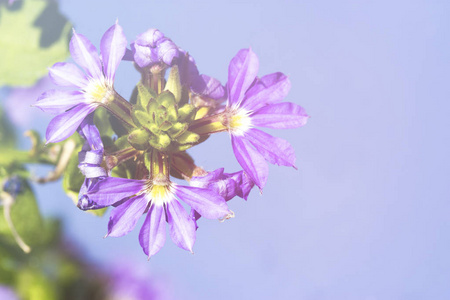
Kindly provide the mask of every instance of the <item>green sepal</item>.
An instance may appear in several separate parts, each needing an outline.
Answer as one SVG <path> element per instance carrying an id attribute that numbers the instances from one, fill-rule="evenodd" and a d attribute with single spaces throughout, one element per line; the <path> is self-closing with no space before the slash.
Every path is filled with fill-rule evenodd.
<path id="1" fill-rule="evenodd" d="M 187 130 L 188 126 L 188 124 L 186 123 L 182 123 L 178 122 L 174 124 L 173 124 L 171 128 L 168 131 L 169 136 L 174 139 L 175 139 L 185 132 Z"/>
<path id="2" fill-rule="evenodd" d="M 176 140 L 179 144 L 192 144 L 198 141 L 200 137 L 198 134 L 189 131 L 185 131 L 184 133 L 179 136 Z"/>
<path id="3" fill-rule="evenodd" d="M 188 122 L 188 123 L 193 121 L 195 117 L 196 111 L 195 107 L 193 105 L 189 104 L 186 104 L 184 105 L 178 109 L 178 120 L 182 122 Z"/>
<path id="4" fill-rule="evenodd" d="M 155 113 L 155 120 L 157 125 L 160 126 L 167 118 L 167 112 L 163 106 L 160 106 L 158 111 L 159 112 Z"/>
<path id="5" fill-rule="evenodd" d="M 174 106 L 171 106 L 166 109 L 167 113 L 167 120 L 169 120 L 171 122 L 176 122 L 178 118 L 178 115 L 177 108 L 174 104 Z"/>
<path id="6" fill-rule="evenodd" d="M 155 123 L 151 123 L 147 128 L 155 135 L 159 135 L 161 132 L 161 130 L 159 126 Z"/>
<path id="7" fill-rule="evenodd" d="M 180 82 L 180 77 L 179 73 L 178 66 L 174 65 L 171 69 L 168 79 L 165 86 L 165 90 L 169 91 L 173 94 L 174 98 L 177 103 L 181 100 L 182 94 L 182 86 Z"/>
<path id="8" fill-rule="evenodd" d="M 175 153 L 185 151 L 190 148 L 194 146 L 194 144 L 190 144 L 178 145 L 173 143 L 166 149 L 164 149 L 168 152 L 172 152 Z"/>
<path id="9" fill-rule="evenodd" d="M 135 149 L 142 150 L 146 150 L 148 147 L 148 141 L 151 135 L 150 132 L 143 128 L 139 128 L 132 131 L 128 136 L 128 141 Z"/>
<path id="10" fill-rule="evenodd" d="M 151 98 L 146 107 L 148 113 L 149 112 L 151 114 L 157 111 L 157 110 L 160 105 L 155 99 L 156 98 Z"/>
<path id="11" fill-rule="evenodd" d="M 158 97 L 157 99 L 158 103 L 166 108 L 176 105 L 176 101 L 173 94 L 169 91 L 163 91 Z"/>
<path id="12" fill-rule="evenodd" d="M 150 125 L 153 121 L 148 113 L 145 112 L 140 110 L 137 110 L 133 112 L 133 114 L 139 122 L 139 124 L 146 127 Z"/>
<path id="13" fill-rule="evenodd" d="M 166 131 L 170 129 L 172 127 L 172 123 L 166 120 L 166 121 L 163 122 L 159 127 L 162 131 Z"/>
<path id="14" fill-rule="evenodd" d="M 169 146 L 171 142 L 171 140 L 169 136 L 167 134 L 161 133 L 160 135 L 156 136 L 152 136 L 149 141 L 149 144 L 154 148 L 159 150 L 163 150 Z"/>
<path id="15" fill-rule="evenodd" d="M 156 96 L 157 95 L 153 92 L 155 91 L 150 90 L 141 83 L 140 82 L 137 86 L 138 94 L 137 99 L 138 97 L 138 102 L 141 106 L 145 108 L 148 104 L 151 98 L 155 98 Z"/>

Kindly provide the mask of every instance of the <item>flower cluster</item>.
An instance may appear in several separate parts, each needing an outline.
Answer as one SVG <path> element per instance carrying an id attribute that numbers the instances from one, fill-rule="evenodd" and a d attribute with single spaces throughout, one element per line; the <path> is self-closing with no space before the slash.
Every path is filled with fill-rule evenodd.
<path id="1" fill-rule="evenodd" d="M 150 29 L 138 36 L 129 48 L 123 30 L 117 22 L 102 36 L 99 55 L 94 45 L 84 36 L 75 32 L 69 44 L 74 63 L 57 63 L 48 70 L 53 83 L 66 88 L 46 91 L 34 105 L 45 111 L 56 115 L 47 128 L 47 143 L 61 142 L 77 131 L 86 142 L 79 154 L 79 167 L 85 179 L 80 189 L 78 207 L 83 210 L 113 207 L 110 216 L 107 236 L 119 237 L 129 233 L 136 225 L 140 216 L 145 215 L 145 220 L 139 234 L 139 243 L 149 258 L 157 253 L 165 243 L 165 222 L 169 224 L 171 238 L 179 247 L 192 252 L 199 218 L 224 220 L 235 216 L 226 203 L 236 196 L 246 199 L 255 185 L 262 191 L 268 178 L 268 163 L 295 167 L 295 155 L 292 146 L 285 140 L 271 136 L 255 127 L 276 128 L 294 128 L 302 126 L 307 122 L 308 116 L 303 108 L 293 103 L 283 101 L 290 89 L 290 80 L 283 74 L 278 72 L 257 78 L 259 60 L 251 49 L 241 49 L 229 64 L 227 85 L 223 85 L 216 79 L 200 73 L 193 58 L 157 29 Z M 196 165 L 186 150 L 207 140 L 208 135 L 228 131 L 236 158 L 243 170 L 226 174 L 223 168 L 209 172 Z M 141 79 L 128 101 L 114 90 L 115 71 L 122 60 L 132 62 L 141 74 Z M 110 118 L 97 119 L 94 125 L 94 115 L 99 108 L 105 108 Z M 107 122 L 114 131 L 114 137 L 98 130 Z M 188 185 L 176 184 L 171 177 L 187 180 Z M 191 213 L 187 212 L 181 203 L 190 207 Z"/>

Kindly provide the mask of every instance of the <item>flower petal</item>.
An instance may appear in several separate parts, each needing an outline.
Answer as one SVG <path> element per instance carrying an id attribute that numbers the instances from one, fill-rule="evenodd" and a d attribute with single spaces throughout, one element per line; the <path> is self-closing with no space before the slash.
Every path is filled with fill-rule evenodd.
<path id="1" fill-rule="evenodd" d="M 199 95 L 208 97 L 212 99 L 216 99 L 217 100 L 223 98 L 225 95 L 225 90 L 221 83 L 216 79 L 212 77 L 203 74 L 194 78 L 191 84 L 191 88 L 193 92 Z"/>
<path id="2" fill-rule="evenodd" d="M 82 136 L 88 143 L 91 151 L 99 151 L 103 152 L 103 145 L 99 131 L 96 126 L 95 126 L 93 121 L 94 117 L 94 114 L 89 114 L 83 121 L 80 125 L 79 132 Z"/>
<path id="3" fill-rule="evenodd" d="M 229 210 L 225 200 L 223 197 L 211 190 L 195 187 L 181 186 L 177 185 L 175 188 L 175 195 L 194 209 L 201 215 L 209 219 L 224 219 L 227 215 L 231 213 Z"/>
<path id="4" fill-rule="evenodd" d="M 103 62 L 103 66 L 106 77 L 111 83 L 114 81 L 115 73 L 120 62 L 124 56 L 126 51 L 127 41 L 123 31 L 122 27 L 116 23 L 108 29 L 102 37 L 100 46 Z"/>
<path id="5" fill-rule="evenodd" d="M 165 220 L 164 207 L 159 205 L 151 205 L 139 234 L 139 241 L 142 248 L 144 252 L 149 258 L 158 252 L 162 248 L 164 244 L 166 239 Z"/>
<path id="6" fill-rule="evenodd" d="M 51 120 L 47 128 L 46 135 L 47 143 L 54 143 L 59 142 L 71 136 L 76 130 L 85 117 L 96 109 L 97 105 L 89 105 L 83 103 L 76 106 L 70 110 L 57 116 Z"/>
<path id="7" fill-rule="evenodd" d="M 196 234 L 196 228 L 194 220 L 190 218 L 188 214 L 182 206 L 176 199 L 172 199 L 166 203 L 166 211 L 170 228 L 170 234 L 173 241 L 177 246 L 188 251 L 192 252 L 192 249 L 195 242 Z"/>
<path id="8" fill-rule="evenodd" d="M 242 103 L 242 107 L 250 111 L 254 111 L 266 105 L 280 102 L 286 97 L 290 90 L 291 84 L 289 78 L 281 72 L 271 73 L 273 74 L 266 75 L 260 79 L 248 90 Z"/>
<path id="9" fill-rule="evenodd" d="M 274 137 L 260 130 L 256 129 L 251 129 L 246 132 L 246 137 L 257 150 L 269 163 L 285 166 L 291 166 L 295 168 L 295 161 L 296 159 L 294 150 L 290 143 L 285 140 L 280 138 Z"/>
<path id="10" fill-rule="evenodd" d="M 86 72 L 89 76 L 95 79 L 100 79 L 103 77 L 101 63 L 97 50 L 93 44 L 84 36 L 80 34 L 78 34 L 74 31 L 69 47 L 72 57 L 76 63 L 82 67 Z"/>
<path id="11" fill-rule="evenodd" d="M 298 105 L 290 102 L 284 102 L 265 106 L 256 111 L 251 115 L 252 125 L 257 126 L 279 129 L 297 128 L 305 125 L 309 117 L 306 113 L 305 109 Z"/>
<path id="12" fill-rule="evenodd" d="M 137 197 L 134 197 L 126 201 L 115 208 L 111 212 L 109 221 L 108 226 L 108 236 L 117 237 L 123 236 L 127 234 L 134 229 L 138 220 L 142 216 L 144 212 L 147 207 L 148 201 L 144 194 Z"/>
<path id="13" fill-rule="evenodd" d="M 264 158 L 259 152 L 252 148 L 248 141 L 244 138 L 232 135 L 232 142 L 233 150 L 237 160 L 244 170 L 249 176 L 254 183 L 261 189 L 265 186 L 267 180 L 269 169 L 268 171 L 268 166 Z"/>
<path id="14" fill-rule="evenodd" d="M 53 114 L 60 114 L 77 105 L 85 102 L 85 98 L 83 94 L 77 91 L 53 90 L 48 90 L 41 95 L 33 106 L 39 107 L 42 111 Z"/>
<path id="15" fill-rule="evenodd" d="M 49 76 L 54 83 L 59 86 L 70 87 L 76 87 L 82 89 L 88 85 L 88 80 L 83 72 L 75 64 L 69 63 L 58 62 L 53 65 L 49 70 Z"/>
<path id="16" fill-rule="evenodd" d="M 255 53 L 250 49 L 241 49 L 237 54 L 231 61 L 229 65 L 228 74 L 228 81 L 227 85 L 228 89 L 228 105 L 239 105 L 240 101 L 242 101 L 245 93 L 254 81 L 257 75 L 259 67 L 259 61 Z"/>
<path id="17" fill-rule="evenodd" d="M 141 191 L 144 187 L 145 181 L 141 180 L 135 180 L 123 178 L 109 177 L 97 183 L 94 189 L 88 192 L 87 196 L 89 197 L 89 200 L 94 202 L 97 204 L 97 208 L 101 208 L 112 205 L 126 198 L 134 195 Z"/>

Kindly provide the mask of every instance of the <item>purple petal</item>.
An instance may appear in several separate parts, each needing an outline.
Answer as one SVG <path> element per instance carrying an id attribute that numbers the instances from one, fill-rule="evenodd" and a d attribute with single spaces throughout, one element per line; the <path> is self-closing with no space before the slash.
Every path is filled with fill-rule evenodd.
<path id="1" fill-rule="evenodd" d="M 249 194 L 254 186 L 254 183 L 245 172 L 242 171 L 241 179 L 242 179 L 238 190 L 237 193 L 238 196 L 246 200 L 247 200 Z"/>
<path id="2" fill-rule="evenodd" d="M 166 211 L 170 228 L 170 234 L 173 241 L 177 246 L 188 251 L 192 252 L 192 249 L 195 242 L 196 234 L 196 228 L 194 220 L 190 218 L 188 214 L 182 206 L 176 199 L 172 199 L 166 203 Z"/>
<path id="3" fill-rule="evenodd" d="M 267 128 L 283 129 L 296 128 L 305 125 L 309 117 L 306 113 L 305 109 L 298 105 L 290 102 L 284 102 L 265 106 L 255 112 L 251 116 L 252 123 L 254 126 L 269 127 Z"/>
<path id="4" fill-rule="evenodd" d="M 160 31 L 157 29 L 153 28 L 149 29 L 145 32 L 139 35 L 138 36 L 135 42 L 137 44 L 143 46 L 155 48 L 160 40 L 164 38 L 164 34 Z"/>
<path id="5" fill-rule="evenodd" d="M 134 197 L 126 201 L 115 208 L 111 212 L 109 221 L 108 226 L 108 236 L 117 237 L 123 236 L 127 234 L 134 229 L 138 220 L 143 214 L 147 206 L 148 201 L 145 194 L 135 197 Z"/>
<path id="6" fill-rule="evenodd" d="M 178 60 L 180 79 L 181 84 L 189 87 L 192 83 L 195 78 L 196 81 L 199 76 L 200 76 L 195 61 L 193 57 L 183 50 L 179 49 L 180 53 Z"/>
<path id="7" fill-rule="evenodd" d="M 134 44 L 131 44 L 132 51 L 134 52 L 134 60 L 138 66 L 142 68 L 147 66 L 151 64 L 153 62 L 151 58 L 152 53 L 151 52 L 150 48 L 133 43 Z"/>
<path id="8" fill-rule="evenodd" d="M 123 178 L 109 177 L 97 183 L 97 185 L 87 195 L 89 198 L 89 200 L 95 202 L 99 208 L 100 208 L 112 205 L 128 197 L 130 197 L 140 192 L 144 188 L 145 180 L 135 180 Z"/>
<path id="9" fill-rule="evenodd" d="M 91 151 L 100 150 L 103 152 L 103 145 L 99 131 L 93 122 L 94 114 L 89 114 L 80 125 L 79 132 L 88 143 Z"/>
<path id="10" fill-rule="evenodd" d="M 169 39 L 166 40 L 161 42 L 158 46 L 158 54 L 159 60 L 163 61 L 164 63 L 168 65 L 172 65 L 172 63 L 173 59 L 179 56 L 179 54 L 178 47 Z"/>
<path id="11" fill-rule="evenodd" d="M 201 75 L 196 77 L 191 84 L 191 88 L 193 92 L 199 95 L 208 97 L 212 99 L 216 99 L 217 100 L 223 98 L 225 95 L 225 90 L 221 83 L 216 79 L 206 75 Z"/>
<path id="12" fill-rule="evenodd" d="M 85 117 L 96 109 L 97 105 L 87 104 L 82 103 L 76 106 L 70 110 L 57 116 L 51 120 L 47 128 L 46 135 L 47 143 L 54 143 L 59 142 L 69 137 L 74 133 Z"/>
<path id="13" fill-rule="evenodd" d="M 126 51 L 127 41 L 123 31 L 122 27 L 116 23 L 106 31 L 101 40 L 100 46 L 103 62 L 104 71 L 107 79 L 111 82 L 114 82 L 115 73 L 120 62 L 124 56 Z"/>
<path id="14" fill-rule="evenodd" d="M 290 143 L 285 140 L 280 138 L 274 137 L 260 130 L 256 129 L 251 129 L 246 132 L 246 137 L 263 157 L 270 163 L 285 166 L 291 166 L 295 168 L 295 161 L 296 159 L 294 150 Z"/>
<path id="15" fill-rule="evenodd" d="M 255 53 L 250 49 L 241 49 L 237 54 L 231 61 L 229 66 L 228 75 L 228 89 L 229 105 L 238 105 L 243 99 L 245 93 L 254 81 L 257 75 L 259 67 L 259 62 L 257 57 Z"/>
<path id="16" fill-rule="evenodd" d="M 193 176 L 190 181 L 190 185 L 195 187 L 206 188 L 209 184 L 211 182 L 219 180 L 222 176 L 224 171 L 224 168 L 220 168 L 208 173 L 204 176 Z"/>
<path id="17" fill-rule="evenodd" d="M 74 31 L 69 47 L 72 57 L 76 63 L 82 67 L 86 72 L 89 76 L 95 79 L 100 79 L 103 77 L 101 63 L 97 50 L 93 44 L 84 36 L 80 34 L 78 34 Z"/>
<path id="18" fill-rule="evenodd" d="M 139 234 L 139 241 L 142 248 L 144 252 L 149 258 L 158 252 L 163 247 L 166 238 L 165 221 L 164 207 L 157 205 L 151 205 Z"/>
<path id="19" fill-rule="evenodd" d="M 175 193 L 179 198 L 190 206 L 194 209 L 201 215 L 209 219 L 224 219 L 230 212 L 224 198 L 218 194 L 212 191 L 212 190 L 194 187 L 182 186 L 177 185 L 175 188 Z"/>
<path id="20" fill-rule="evenodd" d="M 281 102 L 287 95 L 290 90 L 291 86 L 290 81 L 287 76 L 282 73 L 276 72 L 265 76 L 258 80 L 247 92 L 241 106 L 246 109 L 250 111 L 254 111 L 266 105 Z"/>
<path id="21" fill-rule="evenodd" d="M 85 98 L 83 94 L 77 91 L 53 90 L 48 90 L 42 94 L 34 105 L 42 110 L 42 111 L 53 114 L 60 114 L 77 105 L 85 102 Z"/>
<path id="22" fill-rule="evenodd" d="M 133 51 L 127 48 L 126 49 L 125 53 L 124 55 L 122 59 L 122 60 L 127 61 L 132 61 L 134 60 Z"/>
<path id="23" fill-rule="evenodd" d="M 70 87 L 76 87 L 81 89 L 85 88 L 88 84 L 88 80 L 83 72 L 75 65 L 71 63 L 66 63 L 58 62 L 53 65 L 49 70 L 49 76 L 54 83 L 59 86 Z"/>
<path id="24" fill-rule="evenodd" d="M 259 152 L 252 148 L 248 141 L 241 137 L 237 137 L 232 135 L 232 142 L 233 150 L 237 160 L 244 170 L 261 190 L 265 185 L 267 180 L 268 174 L 268 166 L 263 156 Z"/>

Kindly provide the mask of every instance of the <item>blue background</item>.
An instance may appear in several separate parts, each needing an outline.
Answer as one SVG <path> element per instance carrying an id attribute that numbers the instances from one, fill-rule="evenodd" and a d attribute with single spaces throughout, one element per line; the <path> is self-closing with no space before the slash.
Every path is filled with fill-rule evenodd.
<path id="1" fill-rule="evenodd" d="M 450 178 L 450 104 L 450 63 L 449 4 L 445 1 L 123 1 L 60 0 L 61 11 L 72 21 L 77 32 L 85 35 L 98 46 L 103 33 L 118 18 L 130 42 L 139 34 L 150 28 L 158 28 L 196 59 L 200 72 L 218 78 L 225 84 L 229 62 L 239 49 L 251 46 L 260 59 L 260 76 L 280 70 L 291 77 L 292 89 L 286 100 L 302 105 L 311 117 L 307 125 L 299 129 L 268 132 L 291 141 L 296 151 L 298 169 L 271 166 L 269 180 L 262 197 L 255 188 L 247 203 L 238 197 L 230 202 L 230 207 L 237 217 L 224 223 L 201 219 L 193 255 L 176 247 L 167 236 L 166 246 L 148 262 L 139 245 L 137 228 L 126 237 L 102 239 L 107 227 L 107 217 L 99 218 L 79 211 L 61 191 L 61 182 L 37 188 L 41 209 L 47 215 L 64 217 L 66 231 L 92 260 L 107 266 L 126 258 L 146 267 L 153 277 L 167 279 L 176 299 L 365 299 L 450 299 L 450 216 L 449 186 Z M 190 152 L 198 164 L 210 170 L 223 166 L 230 172 L 238 170 L 227 134 L 218 134 Z M 121 63 L 116 78 L 116 89 L 126 97 L 140 77 L 130 64 Z M 47 121 L 38 124 L 44 131 Z"/>

